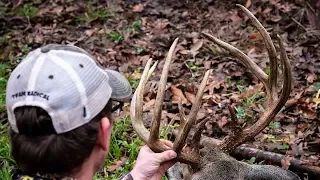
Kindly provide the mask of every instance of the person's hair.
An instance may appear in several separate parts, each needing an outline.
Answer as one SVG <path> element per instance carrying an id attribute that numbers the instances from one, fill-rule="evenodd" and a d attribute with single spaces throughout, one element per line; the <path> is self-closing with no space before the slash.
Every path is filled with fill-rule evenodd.
<path id="1" fill-rule="evenodd" d="M 15 133 L 10 127 L 11 153 L 14 159 L 21 170 L 26 173 L 48 173 L 64 175 L 69 175 L 81 169 L 81 166 L 90 155 L 97 141 L 101 119 L 104 117 L 108 117 L 111 122 L 111 115 L 112 103 L 110 100 L 102 111 L 89 122 L 71 131 L 61 134 L 57 134 L 54 129 L 51 119 L 47 112 L 41 108 L 37 107 L 27 106 L 16 108 L 15 113 L 16 121 L 19 133 Z"/>

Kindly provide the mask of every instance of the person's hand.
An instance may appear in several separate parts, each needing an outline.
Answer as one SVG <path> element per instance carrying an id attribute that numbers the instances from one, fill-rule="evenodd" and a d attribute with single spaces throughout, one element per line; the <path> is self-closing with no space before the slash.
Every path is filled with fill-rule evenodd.
<path id="1" fill-rule="evenodd" d="M 176 158 L 177 154 L 172 150 L 165 151 L 161 153 L 155 153 L 147 146 L 143 146 L 140 151 L 137 159 L 136 164 L 131 172 L 131 176 L 132 176 L 134 180 L 160 180 L 166 171 L 177 162 L 172 159 Z M 172 147 L 172 143 L 169 141 L 165 140 L 161 140 L 162 143 L 169 147 Z"/>

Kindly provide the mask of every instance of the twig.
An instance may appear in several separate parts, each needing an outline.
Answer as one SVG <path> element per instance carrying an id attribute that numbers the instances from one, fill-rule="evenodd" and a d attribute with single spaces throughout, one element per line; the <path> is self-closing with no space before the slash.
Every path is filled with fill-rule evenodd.
<path id="1" fill-rule="evenodd" d="M 292 18 L 292 20 L 296 23 L 307 32 L 308 32 L 308 31 L 301 23 L 296 20 L 297 19 Z"/>

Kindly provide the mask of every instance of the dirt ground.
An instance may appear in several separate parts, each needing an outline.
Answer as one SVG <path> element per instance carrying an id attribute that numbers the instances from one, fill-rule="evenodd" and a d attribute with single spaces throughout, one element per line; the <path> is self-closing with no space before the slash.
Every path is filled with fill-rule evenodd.
<path id="1" fill-rule="evenodd" d="M 135 89 L 145 64 L 149 58 L 160 61 L 152 79 L 148 84 L 148 91 L 145 96 L 145 102 L 144 109 L 146 122 L 150 122 L 158 84 L 164 60 L 171 44 L 175 38 L 179 39 L 169 77 L 162 118 L 164 124 L 177 117 L 178 110 L 177 99 L 181 97 L 187 114 L 190 110 L 200 82 L 206 70 L 212 69 L 213 73 L 209 78 L 202 105 L 197 117 L 198 120 L 209 118 L 203 133 L 207 136 L 221 139 L 229 133 L 228 124 L 231 120 L 227 105 L 231 105 L 236 108 L 237 117 L 248 126 L 255 122 L 267 108 L 265 92 L 263 84 L 235 58 L 231 56 L 225 51 L 204 39 L 200 32 L 205 31 L 227 42 L 240 49 L 256 62 L 267 74 L 270 70 L 268 55 L 261 36 L 241 10 L 236 7 L 237 3 L 244 5 L 254 14 L 268 31 L 278 51 L 277 33 L 283 38 L 290 61 L 293 78 L 292 92 L 286 105 L 267 128 L 253 140 L 247 142 L 248 146 L 268 151 L 284 154 L 289 157 L 295 157 L 316 166 L 320 166 L 320 113 L 319 109 L 320 77 L 320 1 L 278 0 L 232 0 L 228 1 L 210 0 L 167 0 L 146 1 L 140 0 L 81 1 L 66 0 L 32 1 L 24 1 L 15 9 L 9 2 L 0 2 L 0 46 L 0 61 L 4 63 L 11 61 L 12 66 L 16 65 L 21 59 L 17 58 L 23 53 L 49 43 L 71 44 L 84 48 L 106 67 L 125 73 Z"/>

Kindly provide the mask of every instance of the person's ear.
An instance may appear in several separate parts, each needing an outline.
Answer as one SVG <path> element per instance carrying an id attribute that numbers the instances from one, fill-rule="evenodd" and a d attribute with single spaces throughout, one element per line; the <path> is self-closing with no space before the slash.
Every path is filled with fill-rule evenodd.
<path id="1" fill-rule="evenodd" d="M 105 151 L 107 150 L 108 144 L 108 140 L 111 133 L 110 132 L 112 129 L 109 119 L 106 117 L 105 117 L 101 119 L 101 122 L 99 128 L 99 133 L 97 141 L 97 144 Z"/>

